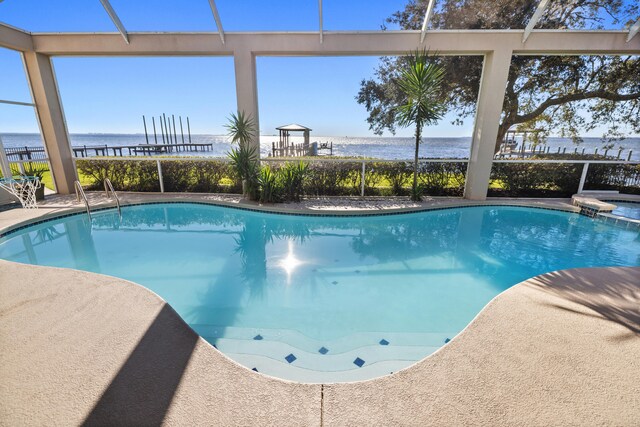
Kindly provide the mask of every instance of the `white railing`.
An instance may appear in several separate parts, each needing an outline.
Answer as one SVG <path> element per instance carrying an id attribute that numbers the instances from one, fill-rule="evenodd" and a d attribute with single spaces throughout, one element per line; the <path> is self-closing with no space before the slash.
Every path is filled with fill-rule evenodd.
<path id="1" fill-rule="evenodd" d="M 289 163 L 293 162 L 297 163 L 301 161 L 310 162 L 320 162 L 361 164 L 361 186 L 360 191 L 362 197 L 365 193 L 365 181 L 367 169 L 367 165 L 373 163 L 402 163 L 413 164 L 413 159 L 398 160 L 386 159 L 351 159 L 323 157 L 319 157 L 315 158 L 282 158 L 268 157 L 260 159 L 261 163 Z M 511 164 L 584 164 L 582 171 L 577 192 L 582 192 L 587 178 L 589 166 L 592 164 L 609 164 L 632 165 L 640 165 L 640 161 L 610 160 L 560 160 L 556 159 L 552 160 L 538 160 L 516 159 L 512 160 L 496 159 L 492 163 Z M 74 165 L 77 170 L 76 160 L 88 161 L 97 160 L 122 161 L 147 161 L 156 162 L 157 166 L 160 192 L 164 193 L 164 184 L 162 168 L 162 162 L 169 161 L 202 161 L 229 162 L 230 160 L 225 157 L 169 157 L 155 158 L 133 157 L 99 157 L 81 158 L 73 157 Z M 419 159 L 419 164 L 434 163 L 463 163 L 468 164 L 469 159 Z"/>

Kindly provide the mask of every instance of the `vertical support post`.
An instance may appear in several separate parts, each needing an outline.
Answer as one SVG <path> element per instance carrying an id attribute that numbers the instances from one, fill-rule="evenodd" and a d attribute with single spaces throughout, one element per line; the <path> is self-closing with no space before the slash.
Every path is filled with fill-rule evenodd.
<path id="1" fill-rule="evenodd" d="M 161 193 L 164 193 L 164 185 L 163 180 L 162 169 L 160 160 L 156 160 L 157 166 L 158 176 L 160 188 Z"/>
<path id="2" fill-rule="evenodd" d="M 490 52 L 485 55 L 477 105 L 472 139 L 472 143 L 464 194 L 464 198 L 474 200 L 485 200 L 487 194 L 497 138 L 505 91 L 507 83 L 512 54 L 511 49 Z"/>
<path id="3" fill-rule="evenodd" d="M 365 193 L 365 183 L 366 165 L 364 161 L 362 162 L 361 181 L 361 196 L 364 197 Z"/>
<path id="4" fill-rule="evenodd" d="M 10 164 L 6 155 L 6 153 L 1 136 L 0 138 L 0 171 L 2 174 L 4 178 L 11 178 L 13 174 L 12 173 L 10 166 Z"/>
<path id="5" fill-rule="evenodd" d="M 167 122 L 165 113 L 163 113 L 162 116 L 162 118 L 164 122 L 164 127 L 167 138 L 166 140 L 166 144 L 171 144 L 170 135 L 170 131 L 167 125 Z"/>
<path id="6" fill-rule="evenodd" d="M 184 138 L 183 126 L 181 117 L 180 115 L 179 120 L 181 132 L 181 139 L 183 145 L 185 143 Z"/>
<path id="7" fill-rule="evenodd" d="M 164 125 L 163 124 L 162 116 L 160 116 L 159 119 L 161 130 L 162 139 L 163 145 L 166 144 L 165 137 Z"/>
<path id="8" fill-rule="evenodd" d="M 157 139 L 157 135 L 156 130 L 155 119 L 152 115 L 152 119 L 154 134 L 154 139 L 156 146 L 158 142 Z"/>
<path id="9" fill-rule="evenodd" d="M 588 162 L 584 164 L 578 188 L 577 193 L 582 193 L 588 172 L 589 164 Z"/>
<path id="10" fill-rule="evenodd" d="M 73 161 L 73 152 L 71 147 L 63 109 L 59 95 L 57 84 L 53 67 L 50 57 L 36 52 L 23 52 L 23 59 L 31 93 L 36 109 L 37 117 L 51 167 L 53 177 L 57 191 L 62 194 L 71 194 L 74 190 L 74 183 L 78 177 Z"/>
<path id="11" fill-rule="evenodd" d="M 187 121 L 188 133 L 188 138 L 190 144 L 191 142 L 191 137 L 190 128 L 190 124 L 188 116 L 187 117 Z"/>
<path id="12" fill-rule="evenodd" d="M 146 122 L 144 114 L 143 117 L 143 122 L 145 134 L 146 144 L 149 144 L 149 141 L 148 136 Z"/>
<path id="13" fill-rule="evenodd" d="M 260 136 L 259 115 L 257 90 L 256 59 L 252 52 L 247 50 L 234 51 L 234 60 L 236 87 L 237 105 L 238 111 L 248 114 L 254 121 L 256 134 L 253 144 L 260 154 Z"/>
<path id="14" fill-rule="evenodd" d="M 174 144 L 177 144 L 176 124 L 175 123 L 175 117 L 172 113 L 172 123 L 174 135 Z"/>

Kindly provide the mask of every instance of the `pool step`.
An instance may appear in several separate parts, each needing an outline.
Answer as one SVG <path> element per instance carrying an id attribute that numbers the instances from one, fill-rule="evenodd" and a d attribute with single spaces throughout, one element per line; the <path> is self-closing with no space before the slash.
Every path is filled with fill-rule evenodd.
<path id="1" fill-rule="evenodd" d="M 258 355 L 236 354 L 226 354 L 232 359 L 244 366 L 264 374 L 283 379 L 300 382 L 315 383 L 325 383 L 355 381 L 367 380 L 376 377 L 387 375 L 405 368 L 415 363 L 412 361 L 388 361 L 380 362 L 370 365 L 365 365 L 361 368 L 344 371 L 331 372 L 327 372 L 303 368 L 299 367 L 294 364 L 284 364 L 267 357 Z"/>
<path id="2" fill-rule="evenodd" d="M 380 345 L 360 347 L 346 352 L 335 354 L 323 347 L 313 352 L 309 352 L 286 343 L 276 341 L 260 340 L 241 340 L 220 338 L 215 341 L 216 347 L 224 353 L 230 355 L 234 354 L 255 355 L 269 358 L 279 363 L 312 370 L 331 371 L 341 371 L 359 369 L 366 365 L 370 365 L 384 361 L 400 361 L 415 362 L 436 351 L 440 347 L 422 346 L 394 346 L 390 345 L 384 346 Z"/>
<path id="3" fill-rule="evenodd" d="M 323 339 L 312 338 L 296 330 L 284 329 L 251 328 L 235 327 L 226 327 L 213 325 L 194 324 L 190 326 L 199 334 L 214 344 L 219 338 L 255 341 L 273 341 L 285 343 L 310 353 L 315 353 L 324 346 L 333 355 L 348 352 L 365 346 L 397 346 L 440 347 L 454 336 L 457 332 L 416 333 L 378 332 L 365 332 L 333 338 Z"/>

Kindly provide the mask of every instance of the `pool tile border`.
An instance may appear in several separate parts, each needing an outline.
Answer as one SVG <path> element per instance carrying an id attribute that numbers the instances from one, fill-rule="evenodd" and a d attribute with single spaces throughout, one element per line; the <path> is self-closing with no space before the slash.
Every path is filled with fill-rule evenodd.
<path id="1" fill-rule="evenodd" d="M 568 207 L 532 206 L 526 203 L 467 203 L 458 205 L 454 204 L 448 204 L 444 206 L 434 206 L 430 207 L 390 209 L 386 212 L 377 211 L 373 212 L 359 211 L 352 211 L 323 213 L 311 211 L 277 210 L 272 210 L 262 207 L 238 206 L 216 201 L 204 201 L 168 200 L 164 201 L 155 201 L 128 203 L 123 203 L 122 208 L 146 205 L 171 204 L 191 204 L 221 207 L 246 211 L 288 216 L 327 217 L 367 217 L 401 215 L 460 208 L 485 207 L 520 207 L 580 214 Z M 85 215 L 86 210 L 76 207 L 73 212 L 63 213 L 34 221 L 21 222 L 15 227 L 10 226 L 0 232 L 1 239 L 32 226 L 77 215 Z M 116 209 L 115 205 L 93 208 L 92 213 Z"/>

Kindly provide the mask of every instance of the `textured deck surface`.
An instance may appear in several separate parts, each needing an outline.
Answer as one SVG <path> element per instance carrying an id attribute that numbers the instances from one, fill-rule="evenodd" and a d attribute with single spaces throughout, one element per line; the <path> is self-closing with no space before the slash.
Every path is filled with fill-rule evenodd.
<path id="1" fill-rule="evenodd" d="M 28 266 L 0 260 L 0 425 L 25 425 L 116 424 L 127 425 L 321 425 L 334 426 L 353 425 L 635 425 L 640 418 L 640 268 L 582 269 L 551 273 L 530 280 L 505 291 L 484 309 L 468 328 L 434 355 L 395 375 L 358 383 L 318 385 L 297 384 L 262 376 L 232 362 L 192 332 L 167 304 L 143 287 L 119 279 L 72 270 Z"/>

